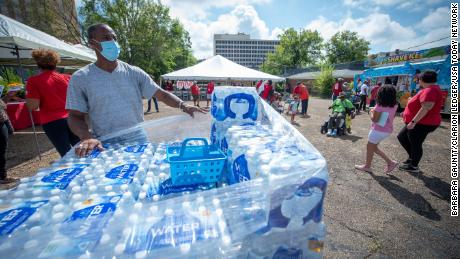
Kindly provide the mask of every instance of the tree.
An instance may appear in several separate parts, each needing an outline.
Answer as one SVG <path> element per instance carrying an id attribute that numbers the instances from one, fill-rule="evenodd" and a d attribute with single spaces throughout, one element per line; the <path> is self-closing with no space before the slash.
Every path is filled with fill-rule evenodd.
<path id="1" fill-rule="evenodd" d="M 146 0 L 83 0 L 82 6 L 79 11 L 82 17 L 83 35 L 87 38 L 86 30 L 89 26 L 95 23 L 107 23 L 117 34 L 119 43 L 122 50 L 120 54 L 120 59 L 132 64 L 140 67 L 150 74 L 157 78 L 162 74 L 194 64 L 196 61 L 192 54 L 190 38 L 188 33 L 177 19 L 172 19 L 169 14 L 169 8 L 158 2 Z"/>
<path id="2" fill-rule="evenodd" d="M 327 42 L 326 47 L 326 55 L 329 62 L 333 64 L 348 62 L 356 61 L 360 61 L 364 60 L 367 56 L 369 49 L 370 42 L 358 36 L 357 32 L 346 31 L 338 32 Z"/>
<path id="3" fill-rule="evenodd" d="M 319 92 L 321 96 L 325 98 L 331 96 L 332 92 L 332 87 L 335 82 L 335 80 L 333 76 L 334 67 L 330 64 L 329 63 L 325 63 L 321 65 L 321 71 L 319 75 L 314 82 L 314 86 Z"/>
<path id="4" fill-rule="evenodd" d="M 265 61 L 261 67 L 262 71 L 273 74 L 282 74 L 285 67 L 293 68 L 294 67 L 299 68 L 308 65 L 312 65 L 316 63 L 321 56 L 321 51 L 323 43 L 323 40 L 317 31 L 305 30 L 296 31 L 292 27 L 279 36 L 280 40 L 280 44 L 276 48 L 274 53 L 269 53 Z"/>

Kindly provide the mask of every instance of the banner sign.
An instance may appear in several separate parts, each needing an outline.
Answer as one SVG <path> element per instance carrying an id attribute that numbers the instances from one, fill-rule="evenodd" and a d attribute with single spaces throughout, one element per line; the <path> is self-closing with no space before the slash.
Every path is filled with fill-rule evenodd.
<path id="1" fill-rule="evenodd" d="M 177 81 L 176 84 L 177 89 L 183 89 L 181 88 L 189 89 L 191 89 L 189 88 L 193 85 L 193 81 Z"/>
<path id="2" fill-rule="evenodd" d="M 450 52 L 450 46 L 444 46 L 440 47 L 433 48 L 416 51 L 406 52 L 396 55 L 388 56 L 384 56 L 376 57 L 375 54 L 373 58 L 372 54 L 370 57 L 364 64 L 365 67 L 370 67 L 388 64 L 390 64 L 408 61 L 412 61 L 420 59 L 427 59 L 429 58 L 447 56 Z"/>

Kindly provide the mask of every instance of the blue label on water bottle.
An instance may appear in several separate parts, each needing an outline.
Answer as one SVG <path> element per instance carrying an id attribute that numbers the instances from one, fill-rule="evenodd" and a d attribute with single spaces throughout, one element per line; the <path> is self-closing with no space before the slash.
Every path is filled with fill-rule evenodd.
<path id="1" fill-rule="evenodd" d="M 72 167 L 70 167 L 55 171 L 46 176 L 44 176 L 41 180 L 41 181 L 46 183 L 50 183 L 56 188 L 63 190 L 67 188 L 67 187 L 74 178 L 78 175 L 88 166 L 90 165 L 86 164 L 77 164 Z"/>
<path id="2" fill-rule="evenodd" d="M 244 155 L 239 155 L 241 156 L 237 157 L 233 163 L 232 169 L 233 175 L 233 180 L 236 181 L 229 184 L 231 184 L 245 181 L 249 181 L 251 179 L 250 176 L 248 168 L 247 161 Z"/>
<path id="3" fill-rule="evenodd" d="M 73 258 L 85 253 L 93 251 L 97 246 L 102 235 L 102 231 L 113 214 L 116 209 L 116 203 L 120 200 L 121 194 L 116 196 L 105 196 L 100 198 L 103 202 L 76 211 L 67 219 L 61 224 L 60 231 L 62 234 L 67 236 L 68 238 L 53 239 L 42 252 L 39 256 L 39 258 L 71 257 Z M 94 202 L 90 199 L 83 202 L 84 204 Z"/>
<path id="4" fill-rule="evenodd" d="M 221 142 L 221 149 L 224 154 L 227 154 L 228 150 L 228 144 L 226 139 L 224 136 L 224 138 Z"/>
<path id="5" fill-rule="evenodd" d="M 0 236 L 11 234 L 14 230 L 22 224 L 31 216 L 36 212 L 38 208 L 42 206 L 48 202 L 46 199 L 42 201 L 32 202 L 28 202 L 24 204 L 20 207 L 16 208 L 0 213 Z"/>
<path id="6" fill-rule="evenodd" d="M 210 137 L 211 145 L 217 145 L 217 138 L 216 125 L 217 124 L 213 123 L 211 129 Z"/>
<path id="7" fill-rule="evenodd" d="M 60 229 L 61 233 L 77 238 L 82 238 L 88 236 L 92 234 L 101 232 L 110 218 L 113 214 L 116 209 L 117 204 L 121 197 L 121 195 L 117 195 L 115 196 L 111 196 L 103 197 L 104 202 L 99 203 L 73 212 L 69 218 L 65 220 Z"/>
<path id="8" fill-rule="evenodd" d="M 133 178 L 139 167 L 135 164 L 125 164 L 111 169 L 105 176 L 107 178 L 113 179 L 118 181 L 121 183 L 126 183 L 128 184 L 132 182 Z"/>
<path id="9" fill-rule="evenodd" d="M 147 148 L 148 144 L 140 144 L 142 145 L 137 145 L 129 146 L 124 149 L 124 151 L 130 153 L 134 153 L 138 154 L 139 153 L 143 153 L 146 148 Z"/>
<path id="10" fill-rule="evenodd" d="M 285 246 L 280 246 L 275 253 L 272 258 L 273 259 L 302 259 L 303 257 L 303 252 L 301 249 L 297 248 L 289 248 Z"/>
<path id="11" fill-rule="evenodd" d="M 210 225 L 204 225 L 198 218 L 188 215 L 181 214 L 175 215 L 165 216 L 150 228 L 147 239 L 150 240 L 149 250 L 151 250 L 169 246 L 176 247 L 182 244 L 189 244 L 194 243 L 200 240 L 215 238 L 216 236 L 215 232 Z"/>
<path id="12" fill-rule="evenodd" d="M 173 193 L 192 192 L 190 191 L 200 190 L 202 191 L 210 189 L 214 187 L 216 185 L 208 184 L 194 184 L 190 185 L 174 186 L 170 177 L 168 179 L 162 182 L 159 186 L 159 188 L 158 193 L 163 196 L 166 195 Z"/>

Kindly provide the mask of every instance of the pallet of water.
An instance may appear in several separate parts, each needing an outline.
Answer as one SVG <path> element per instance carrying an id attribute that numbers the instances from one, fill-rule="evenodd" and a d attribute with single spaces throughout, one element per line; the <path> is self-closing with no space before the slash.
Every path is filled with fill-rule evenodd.
<path id="1" fill-rule="evenodd" d="M 209 131 L 198 133 L 190 128 L 177 126 L 186 118 L 180 117 L 147 122 L 135 128 L 128 142 L 119 137 L 104 144 L 104 150 L 95 150 L 87 157 L 79 158 L 72 153 L 31 177 L 21 179 L 20 184 L 13 190 L 0 192 L 0 254 L 12 258 L 204 258 L 320 258 L 325 231 L 322 213 L 328 178 L 326 163 L 317 150 L 291 125 L 258 96 L 253 88 L 216 87 L 212 99 L 211 118 L 200 117 L 190 118 L 187 125 L 207 124 Z M 168 147 L 179 147 L 183 140 L 192 137 L 208 138 L 229 157 L 220 183 L 175 186 L 171 180 L 170 166 L 166 151 Z M 162 138 L 146 143 L 145 136 L 155 136 L 160 129 Z M 142 133 L 141 141 L 135 142 L 137 132 Z"/>

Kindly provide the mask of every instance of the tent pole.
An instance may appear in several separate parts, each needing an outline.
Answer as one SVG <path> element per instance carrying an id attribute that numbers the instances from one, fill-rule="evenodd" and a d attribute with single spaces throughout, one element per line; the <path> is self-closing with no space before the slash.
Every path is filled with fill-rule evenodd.
<path id="1" fill-rule="evenodd" d="M 38 153 L 39 160 L 41 160 L 41 155 L 39 147 L 37 135 L 35 125 L 32 114 L 31 110 L 28 109 L 29 116 L 31 121 L 33 130 L 36 147 L 37 155 Z M 15 49 L 13 54 L 16 55 L 18 65 L 19 69 L 19 73 L 21 78 L 24 83 L 25 81 L 25 79 L 21 62 L 20 61 L 19 49 L 17 45 L 15 45 Z"/>

